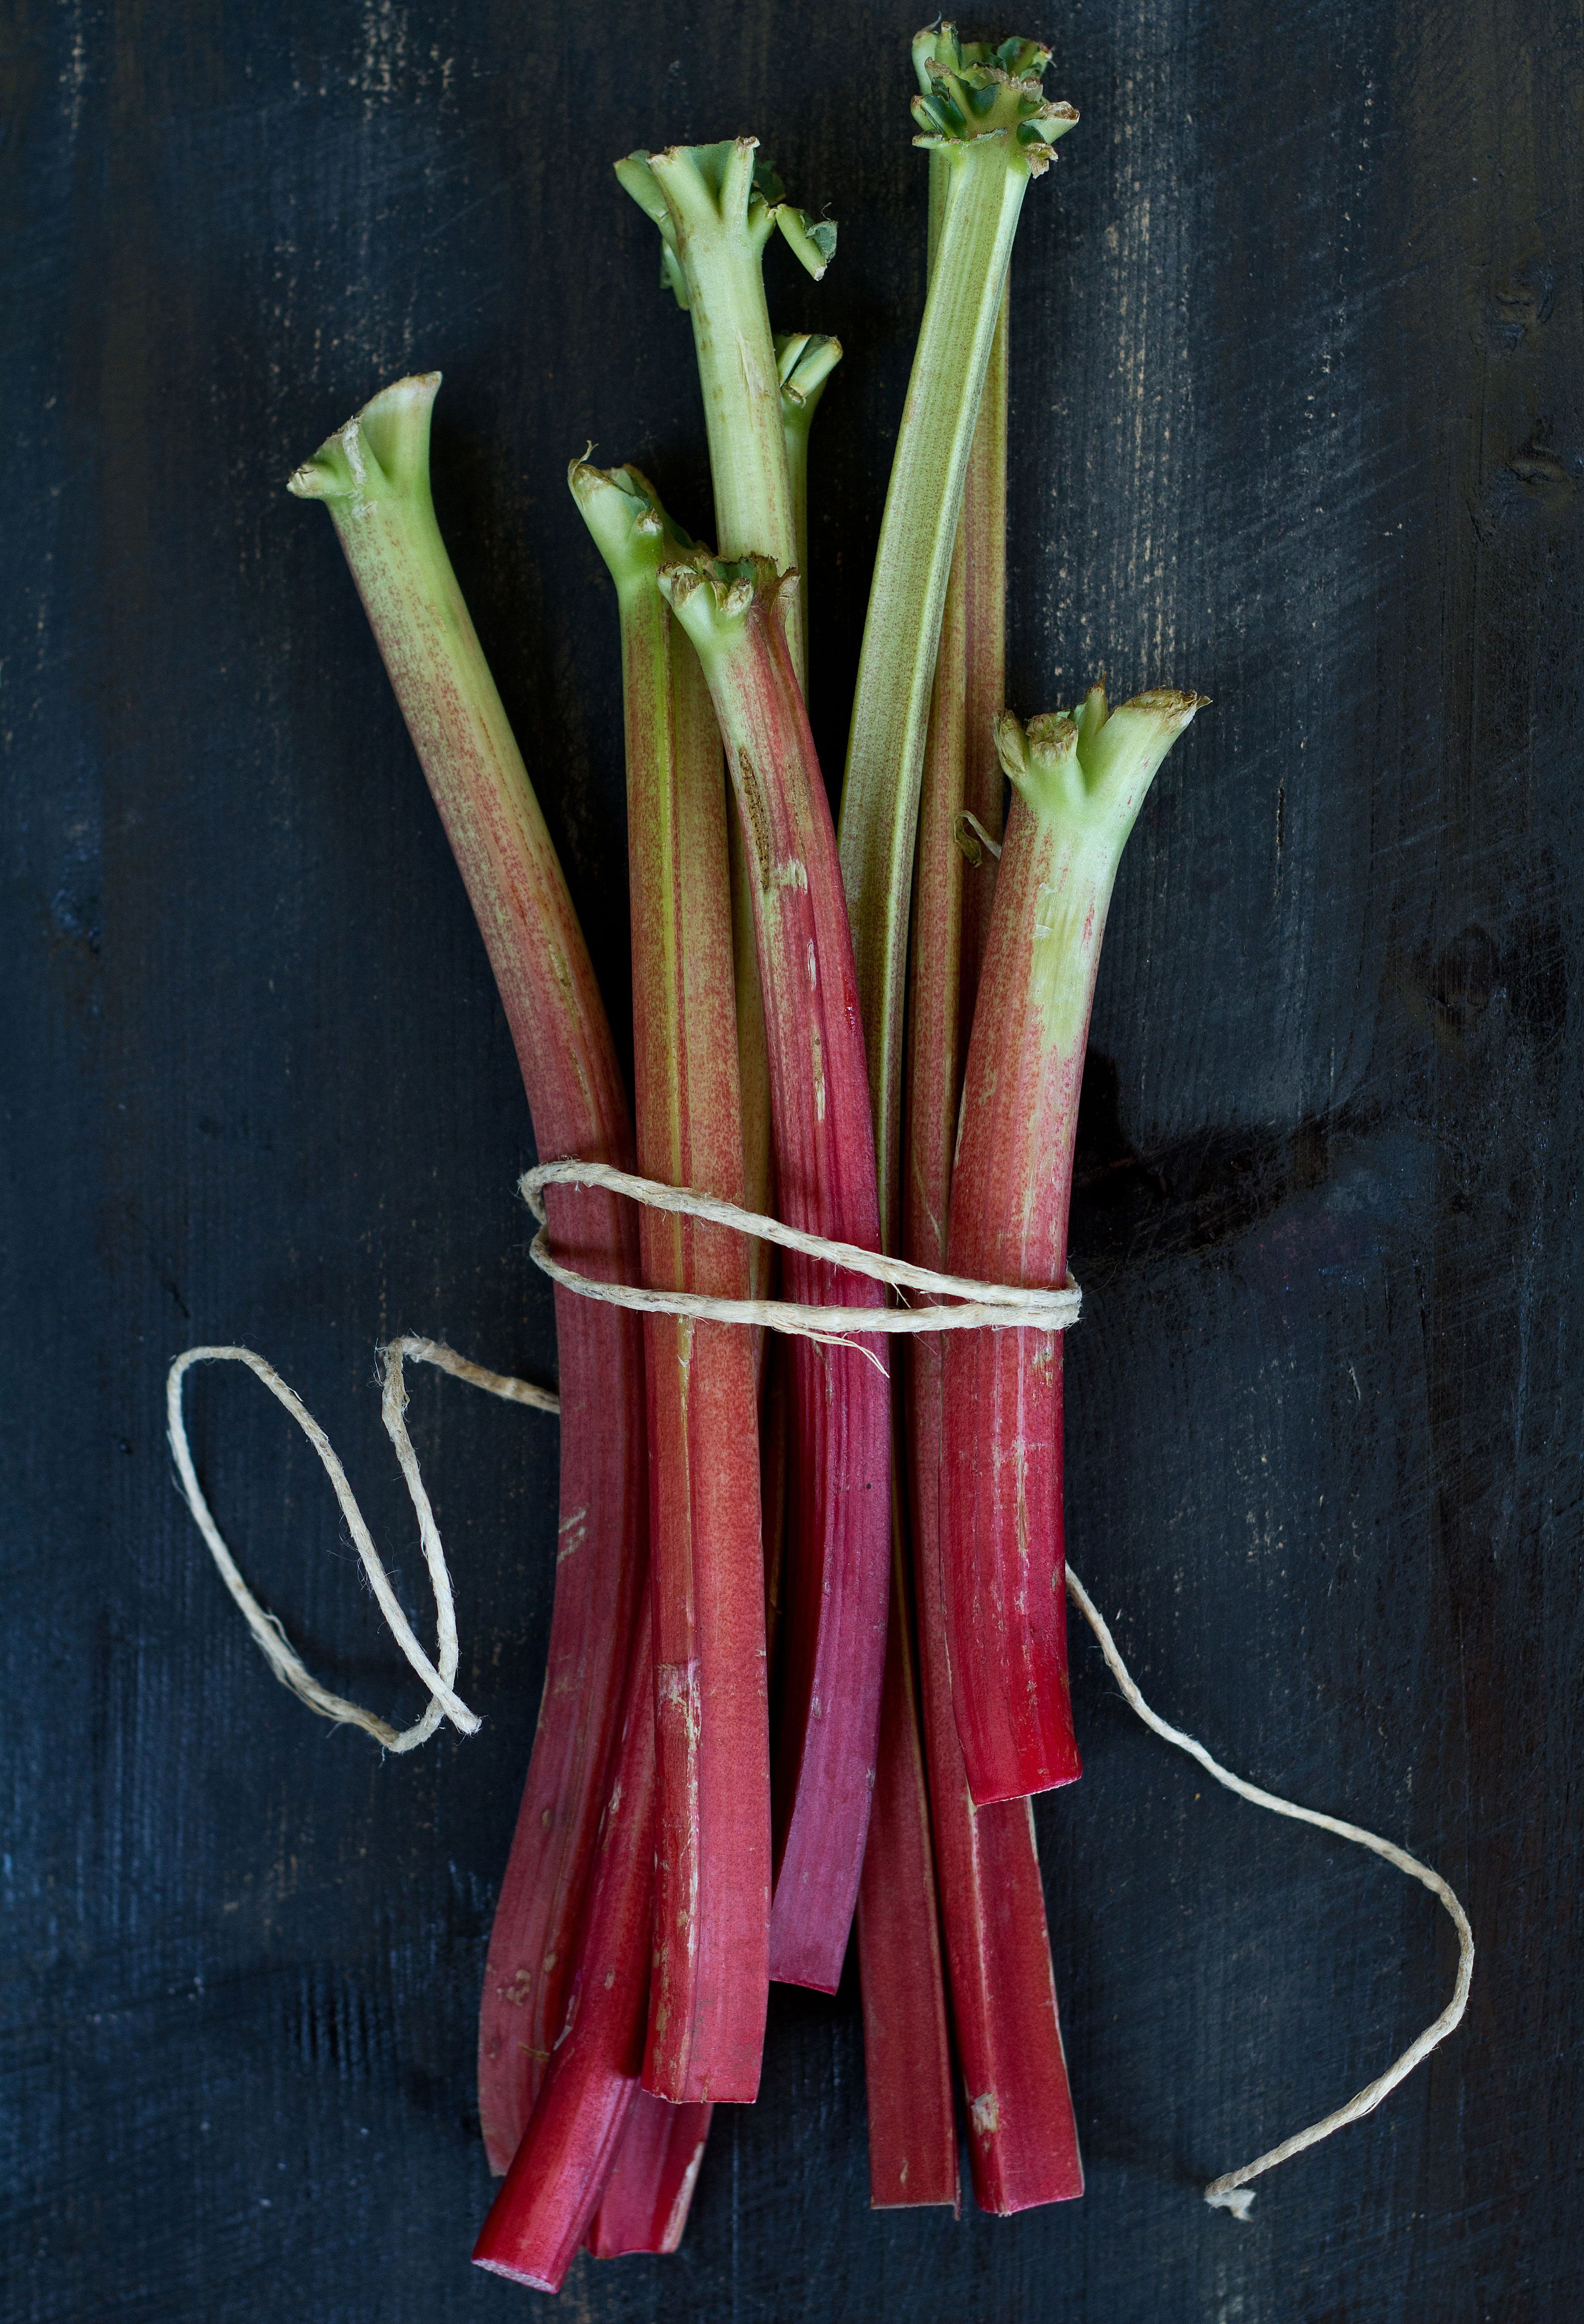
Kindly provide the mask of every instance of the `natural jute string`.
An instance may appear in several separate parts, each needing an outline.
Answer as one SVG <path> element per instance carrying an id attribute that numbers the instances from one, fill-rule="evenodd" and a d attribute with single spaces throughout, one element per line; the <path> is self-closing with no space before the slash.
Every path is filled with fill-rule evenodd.
<path id="1" fill-rule="evenodd" d="M 1079 1319 L 1082 1296 L 1072 1280 L 1057 1290 L 987 1283 L 938 1272 L 862 1248 L 807 1233 L 717 1197 L 666 1185 L 602 1163 L 567 1161 L 539 1166 L 522 1176 L 518 1187 L 539 1224 L 530 1256 L 551 1279 L 584 1296 L 634 1310 L 762 1327 L 824 1342 L 989 1327 L 1064 1331 Z M 817 1306 L 782 1300 L 729 1299 L 609 1282 L 574 1271 L 554 1258 L 548 1248 L 544 1188 L 559 1185 L 605 1191 L 674 1214 L 688 1215 L 840 1267 L 897 1289 L 924 1292 L 955 1303 L 919 1307 Z"/>
<path id="2" fill-rule="evenodd" d="M 276 1676 L 311 1708 L 336 1723 L 355 1724 L 393 1753 L 410 1751 L 428 1739 L 446 1715 L 465 1734 L 475 1732 L 481 1723 L 452 1689 L 460 1657 L 448 1567 L 406 1425 L 403 1359 L 430 1363 L 499 1397 L 557 1413 L 559 1399 L 529 1383 L 486 1371 L 437 1342 L 407 1336 L 381 1350 L 382 1416 L 416 1512 L 437 1611 L 437 1669 L 423 1652 L 395 1595 L 336 1453 L 296 1394 L 264 1359 L 243 1346 L 207 1346 L 189 1349 L 173 1361 L 167 1379 L 168 1434 L 183 1495 L 229 1591 Z M 207 1361 L 235 1361 L 250 1369 L 298 1423 L 314 1447 L 330 1480 L 382 1615 L 403 1654 L 432 1698 L 416 1724 L 399 1733 L 380 1718 L 324 1687 L 308 1670 L 291 1646 L 278 1618 L 262 1609 L 237 1568 L 198 1484 L 188 1441 L 183 1407 L 183 1379 L 192 1365 Z"/>
<path id="3" fill-rule="evenodd" d="M 1107 1662 L 1132 1709 L 1149 1729 L 1194 1758 L 1213 1779 L 1244 1799 L 1280 1815 L 1305 1822 L 1368 1849 L 1422 1883 L 1437 1896 L 1459 1932 L 1460 1959 L 1452 1996 L 1444 2010 L 1381 2076 L 1368 2084 L 1339 2110 L 1291 2136 L 1248 2164 L 1215 2179 L 1204 2190 L 1205 2201 L 1246 2220 L 1255 2196 L 1247 2182 L 1374 2110 L 1460 2023 L 1467 2006 L 1475 1952 L 1471 1926 L 1456 1895 L 1439 1874 L 1403 1849 L 1354 1824 L 1300 1806 L 1243 1780 L 1220 1765 L 1199 1741 L 1163 1720 L 1147 1704 L 1125 1665 L 1109 1628 L 1070 1564 L 1064 1569 L 1067 1591 L 1091 1627 Z"/>
<path id="4" fill-rule="evenodd" d="M 404 1336 L 381 1351 L 382 1415 L 416 1512 L 437 1610 L 437 1666 L 424 1654 L 406 1620 L 334 1449 L 295 1394 L 262 1356 L 239 1346 L 194 1347 L 174 1360 L 166 1383 L 169 1433 L 182 1492 L 226 1583 L 275 1674 L 315 1711 L 336 1722 L 357 1724 L 391 1752 L 414 1749 L 447 1717 L 465 1734 L 481 1723 L 453 1691 L 459 1658 L 451 1579 L 405 1422 L 404 1358 L 427 1362 L 505 1399 L 557 1414 L 557 1397 L 530 1383 L 489 1371 L 431 1340 Z M 1080 1299 L 1075 1285 L 1053 1292 L 970 1282 L 805 1233 L 715 1198 L 667 1187 L 603 1165 L 561 1162 L 526 1173 L 519 1186 L 539 1224 L 530 1253 L 546 1273 L 576 1293 L 644 1312 L 689 1314 L 724 1323 L 753 1323 L 827 1342 L 862 1334 L 985 1327 L 1064 1330 L 1078 1317 Z M 182 1381 L 191 1365 L 209 1360 L 240 1361 L 255 1373 L 303 1429 L 328 1474 L 384 1618 L 431 1699 L 420 1720 L 402 1732 L 319 1684 L 298 1657 L 278 1620 L 260 1607 L 235 1563 L 198 1482 L 184 1425 Z M 557 1184 L 599 1188 L 674 1213 L 693 1215 L 891 1285 L 963 1302 L 918 1310 L 817 1307 L 780 1301 L 732 1301 L 604 1283 L 566 1268 L 548 1250 L 543 1188 Z M 1144 1700 L 1096 1606 L 1069 1564 L 1066 1589 L 1091 1628 L 1123 1695 L 1147 1727 L 1193 1757 L 1215 1781 L 1257 1805 L 1363 1846 L 1432 1890 L 1459 1932 L 1460 1959 L 1452 1997 L 1443 2011 L 1390 2067 L 1343 2107 L 1204 2189 L 1205 2201 L 1246 2220 L 1254 2199 L 1248 2181 L 1369 2113 L 1460 2024 L 1467 2006 L 1475 1953 L 1470 1924 L 1454 1892 L 1436 1872 L 1388 1840 L 1255 1786 L 1221 1766 L 1198 1741 L 1159 1717 Z"/>

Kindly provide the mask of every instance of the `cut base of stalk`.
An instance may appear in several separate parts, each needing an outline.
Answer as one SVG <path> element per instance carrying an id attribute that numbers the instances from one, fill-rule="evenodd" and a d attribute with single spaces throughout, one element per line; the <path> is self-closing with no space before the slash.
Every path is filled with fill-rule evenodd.
<path id="1" fill-rule="evenodd" d="M 669 2255 L 680 2246 L 714 2110 L 709 2104 L 670 2105 L 640 2088 L 629 2113 L 612 2172 L 587 2233 L 587 2249 L 597 2259 L 631 2255 Z"/>
<path id="2" fill-rule="evenodd" d="M 628 1672 L 621 1742 L 600 1833 L 567 2025 L 552 2053 L 521 2143 L 474 2246 L 474 2262 L 482 2268 L 539 2289 L 557 2292 L 590 2227 L 616 2160 L 639 2089 L 648 1989 L 653 1892 L 655 1737 L 650 1667 L 653 1637 L 646 1602 Z"/>

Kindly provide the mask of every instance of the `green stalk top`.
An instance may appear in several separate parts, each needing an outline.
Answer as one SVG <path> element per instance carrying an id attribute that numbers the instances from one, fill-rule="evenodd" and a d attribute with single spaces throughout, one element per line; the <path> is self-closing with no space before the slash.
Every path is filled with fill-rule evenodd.
<path id="1" fill-rule="evenodd" d="M 768 162 L 756 160 L 758 139 L 746 136 L 709 145 L 671 147 L 659 153 L 634 152 L 614 164 L 619 181 L 659 229 L 662 236 L 662 288 L 669 287 L 685 311 L 690 308 L 693 295 L 686 267 L 686 238 L 700 232 L 742 230 L 758 256 L 777 227 L 815 281 L 821 280 L 835 250 L 838 228 L 830 221 L 817 221 L 786 200 L 783 184 Z"/>
<path id="2" fill-rule="evenodd" d="M 441 383 L 441 373 L 407 376 L 381 391 L 290 475 L 287 487 L 294 495 L 332 503 L 408 499 L 433 512 L 428 466 L 432 408 Z"/>
<path id="3" fill-rule="evenodd" d="M 1033 814 L 1094 841 L 1118 860 L 1150 785 L 1171 745 L 1209 698 L 1165 687 L 1145 691 L 1110 711 L 1102 680 L 1091 687 L 1077 710 L 1036 715 L 1025 731 L 1014 713 L 1004 711 L 996 724 L 996 743 L 1004 771 Z"/>
<path id="4" fill-rule="evenodd" d="M 778 334 L 774 341 L 785 425 L 792 425 L 795 416 L 803 416 L 805 427 L 811 419 L 832 373 L 843 355 L 841 343 L 833 337 L 806 333 Z"/>
<path id="5" fill-rule="evenodd" d="M 1158 766 L 1206 698 L 1169 689 L 1149 689 L 1109 713 L 1103 682 L 1091 687 L 1077 711 L 1036 716 L 1026 732 L 1009 711 L 997 720 L 996 742 L 1002 767 L 1027 809 L 1048 835 L 1051 853 L 1044 859 L 1028 954 L 1029 988 L 1047 1044 L 1079 1055 L 1093 987 L 1094 968 L 1118 866 L 1127 839 Z"/>
<path id="6" fill-rule="evenodd" d="M 1039 78 L 1048 52 L 1027 41 L 966 47 L 948 26 L 919 36 L 913 56 L 926 88 L 911 103 L 931 162 L 933 209 L 939 197 L 929 287 L 888 491 L 861 649 L 841 807 L 840 841 L 871 1083 L 887 1247 L 897 1232 L 900 1180 L 902 1045 L 909 904 L 927 718 L 941 622 L 969 456 L 1021 207 L 1029 182 L 1048 170 L 1052 146 L 1078 119 L 1073 106 L 1044 99 Z"/>
<path id="7" fill-rule="evenodd" d="M 621 594 L 652 586 L 663 565 L 690 557 L 695 546 L 690 537 L 668 517 L 653 485 L 636 468 L 627 466 L 603 472 L 584 458 L 568 464 L 567 484 Z"/>
<path id="8" fill-rule="evenodd" d="M 1049 164 L 1049 148 L 1079 117 L 1071 105 L 1044 99 L 1041 83 L 1052 54 L 1039 42 L 1013 37 L 996 44 L 961 42 L 953 26 L 944 24 L 916 35 L 912 54 L 920 91 L 910 107 L 922 133 L 914 141 L 919 147 L 950 156 L 953 149 L 991 137 L 1007 138 L 1026 156 L 1030 171 L 1039 176 Z"/>
<path id="9" fill-rule="evenodd" d="M 779 572 L 772 560 L 755 555 L 732 561 L 714 557 L 700 546 L 687 555 L 665 560 L 658 567 L 658 586 L 708 669 L 713 659 L 741 641 L 756 601 L 768 613 L 780 595 L 797 586 L 797 574 Z"/>
<path id="10" fill-rule="evenodd" d="M 971 66 L 996 68 L 1014 78 L 1038 81 L 1052 60 L 1052 51 L 1040 42 L 1013 36 L 999 42 L 962 41 L 953 23 L 941 22 L 921 30 L 913 39 L 912 58 L 921 93 L 927 97 L 931 92 L 933 74 L 936 69 L 960 71 Z"/>
<path id="11" fill-rule="evenodd" d="M 714 536 L 723 556 L 768 555 L 784 570 L 797 562 L 796 509 L 782 425 L 782 397 L 762 279 L 762 252 L 772 231 L 778 228 L 808 272 L 819 280 L 835 247 L 836 229 L 787 204 L 778 179 L 755 158 L 758 140 L 746 136 L 713 145 L 673 147 L 654 154 L 631 153 L 616 165 L 619 180 L 660 229 L 664 278 L 691 316 L 706 422 L 714 502 Z M 801 681 L 807 674 L 800 604 L 793 599 L 785 609 L 788 642 Z"/>

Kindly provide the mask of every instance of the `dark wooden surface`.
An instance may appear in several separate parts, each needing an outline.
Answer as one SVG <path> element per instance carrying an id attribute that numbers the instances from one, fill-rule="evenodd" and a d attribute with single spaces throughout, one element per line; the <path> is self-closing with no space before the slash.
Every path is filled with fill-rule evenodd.
<path id="1" fill-rule="evenodd" d="M 1011 696 L 1026 714 L 1072 696 L 1102 664 L 1120 689 L 1171 680 L 1215 698 L 1167 764 L 1121 878 L 1094 1028 L 1073 1256 L 1091 1293 L 1070 1353 L 1071 1547 L 1147 1692 L 1234 1766 L 1436 1862 L 1460 1887 L 1483 1950 L 1464 2029 L 1371 2121 L 1262 2186 L 1248 2225 L 1209 2212 L 1197 2187 L 1340 2100 L 1439 2008 L 1450 1981 L 1450 1925 L 1424 1894 L 1359 1853 L 1216 1795 L 1121 1706 L 1087 1645 L 1074 1651 L 1085 1780 L 1037 1812 L 1063 2006 L 1090 2178 L 1082 2205 L 1006 2223 L 867 2212 L 857 1996 L 777 1995 L 763 2097 L 712 2139 L 684 2255 L 578 2264 L 564 2309 L 596 2318 L 1082 2319 L 1082 2324 L 1385 2324 L 1568 2319 L 1584 2312 L 1579 2144 L 1579 487 L 1584 475 L 1578 14 L 1562 0 L 1067 2 L 1051 89 L 1082 109 L 1051 179 L 1032 192 L 1018 254 Z M 282 480 L 378 384 L 413 366 L 447 373 L 436 435 L 437 499 L 620 1021 L 625 1010 L 622 841 L 612 606 L 562 470 L 590 436 L 708 527 L 686 320 L 658 296 L 654 233 L 610 174 L 634 144 L 753 129 L 799 198 L 842 223 L 836 267 L 817 291 L 781 253 L 769 265 L 778 318 L 836 331 L 849 349 L 816 430 L 813 555 L 816 724 L 837 770 L 872 544 L 919 297 L 924 162 L 907 149 L 910 10 L 615 5 L 596 14 L 441 0 L 253 8 L 17 1 L 5 13 L 4 2315 L 18 2324 L 437 2324 L 537 2302 L 468 2266 L 488 2195 L 471 2058 L 486 1931 L 533 1720 L 550 1587 L 554 1425 L 421 1375 L 411 1415 L 458 1582 L 464 1688 L 484 1729 L 385 1764 L 364 1738 L 333 1733 L 268 1676 L 172 1489 L 161 1416 L 165 1367 L 193 1342 L 241 1340 L 298 1386 L 346 1462 L 420 1609 L 410 1521 L 377 1421 L 373 1351 L 399 1329 L 446 1335 L 488 1363 L 553 1377 L 546 1287 L 531 1273 L 513 1176 L 531 1157 L 521 1091 L 476 935 L 323 512 L 290 502 Z M 414 1702 L 308 1448 L 243 1376 L 194 1388 L 201 1471 L 248 1572 L 318 1670 L 393 1714 Z"/>

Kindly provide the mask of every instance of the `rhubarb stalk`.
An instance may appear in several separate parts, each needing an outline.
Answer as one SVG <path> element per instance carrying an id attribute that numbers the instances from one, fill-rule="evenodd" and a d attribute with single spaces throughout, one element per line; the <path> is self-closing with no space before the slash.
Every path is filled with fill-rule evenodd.
<path id="1" fill-rule="evenodd" d="M 942 1337 L 918 1335 L 908 1346 L 907 1442 L 921 1696 L 935 1849 L 955 2042 L 964 2097 L 974 2197 L 981 2210 L 1000 2215 L 1082 2194 L 1083 2177 L 1060 2027 L 1033 1818 L 1027 1800 L 973 1807 L 953 1709 L 940 1557 L 941 1471 L 946 1428 L 941 1389 Z M 978 982 L 977 959 L 966 932 L 968 894 L 993 894 L 994 860 L 984 849 L 970 872 L 958 840 L 973 739 L 966 707 L 1001 665 L 999 624 L 976 627 L 973 610 L 998 601 L 997 572 L 1004 574 L 1004 483 L 982 451 L 1004 438 L 1003 382 L 991 372 L 981 405 L 937 658 L 919 825 L 907 1026 L 907 1161 L 903 1216 L 906 1257 L 927 1267 L 945 1267 L 950 1184 L 964 1048 Z M 999 830 L 1000 770 L 995 761 L 994 815 Z"/>
<path id="2" fill-rule="evenodd" d="M 636 2254 L 673 2254 L 681 2243 L 714 2109 L 709 2104 L 671 2105 L 640 2088 L 631 2104 L 604 2190 L 587 2233 L 587 2248 L 600 2259 Z"/>
<path id="3" fill-rule="evenodd" d="M 931 1801 L 920 1729 L 920 1692 L 907 1570 L 908 1525 L 901 1491 L 904 1461 L 895 1462 L 892 1589 L 875 1802 L 857 1914 L 863 2013 L 871 2202 L 877 2206 L 959 2200 L 957 2143 L 940 1932 L 942 1901 L 931 1835 Z M 948 28 L 920 37 L 914 46 L 923 91 L 932 93 L 931 69 L 941 54 L 958 64 L 1003 61 L 984 50 L 962 51 Z M 955 708 L 962 712 L 962 538 L 951 568 L 940 659 L 950 660 L 948 631 L 955 635 Z M 953 171 L 944 152 L 930 156 L 929 258 L 933 266 Z M 956 932 L 961 879 L 950 891 Z M 916 1166 L 909 1164 L 907 1197 L 916 1184 Z M 975 447 L 985 431 L 982 398 Z M 928 1537 L 933 1549 L 937 1528 L 928 1514 Z M 898 1411 L 898 1451 L 907 1448 Z M 936 746 L 933 713 L 928 749 Z M 937 660 L 936 702 L 943 690 Z"/>
<path id="4" fill-rule="evenodd" d="M 630 1166 L 633 1139 L 622 1078 L 598 988 L 552 844 L 459 590 L 435 519 L 428 474 L 430 415 L 439 374 L 407 378 L 382 391 L 290 479 L 298 496 L 324 500 L 335 524 L 480 925 L 523 1075 L 539 1159 L 584 1158 Z M 491 2167 L 503 2172 L 516 2149 L 543 2065 L 559 2026 L 645 1564 L 645 1467 L 641 1342 L 636 1317 L 557 1289 L 555 1302 L 561 1406 L 558 1553 L 547 1674 L 527 1782 L 492 1932 L 480 2021 L 479 2105 Z M 557 1187 L 549 1197 L 556 1244 L 574 1266 L 603 1279 L 632 1279 L 639 1241 L 631 1206 L 603 1194 Z"/>
<path id="5" fill-rule="evenodd" d="M 907 1572 L 907 1536 L 899 1445 L 894 1448 L 890 1598 L 874 1798 L 857 1909 L 871 2208 L 944 2205 L 960 2211 L 958 2144 L 928 1788 L 924 1761 Z"/>
<path id="6" fill-rule="evenodd" d="M 1157 766 L 1202 703 L 1197 696 L 1165 690 L 1144 693 L 1108 715 L 1103 686 L 1093 687 L 1077 712 L 1036 718 L 1026 733 L 1008 713 L 997 724 L 998 750 L 1014 789 L 968 1058 L 951 1194 L 948 1263 L 953 1273 L 1051 1288 L 1064 1282 L 1074 1133 L 1089 1017 L 1107 910 L 1122 848 Z M 942 1560 L 953 1702 L 974 1803 L 1018 1798 L 1074 1779 L 1080 1771 L 1067 1683 L 1062 1475 L 1062 1341 L 1060 1333 L 1013 1329 L 945 1335 L 942 1386 L 944 1438 Z"/>
<path id="7" fill-rule="evenodd" d="M 618 1749 L 597 1841 L 565 2029 L 560 2031 L 520 2145 L 477 2239 L 473 2255 L 475 2264 L 532 2287 L 557 2292 L 595 2213 L 613 2169 L 640 2083 L 653 1891 L 655 1744 L 649 1617 L 647 1600 L 640 1613 L 622 1702 Z"/>
<path id="8" fill-rule="evenodd" d="M 721 726 L 747 847 L 769 1044 L 778 1208 L 787 1224 L 867 1248 L 879 1247 L 874 1151 L 851 947 L 826 796 L 778 608 L 780 580 L 766 559 L 719 565 L 702 554 L 662 569 L 659 585 L 699 652 Z M 796 1339 L 792 1356 L 793 1523 L 783 1647 L 783 1697 L 776 1754 L 776 1879 L 771 1914 L 771 1977 L 834 1991 L 852 1917 L 870 1813 L 885 1648 L 889 1518 L 889 1374 L 882 1341 L 872 1335 L 835 1346 Z M 788 1252 L 783 1271 L 788 1296 L 797 1301 L 878 1309 L 884 1295 L 874 1282 Z"/>
<path id="9" fill-rule="evenodd" d="M 902 1040 L 908 914 L 923 755 L 940 620 L 962 503 L 964 475 L 1022 202 L 1029 180 L 1048 169 L 1052 145 L 1078 118 L 1071 106 L 1044 101 L 1039 78 L 1048 54 L 1029 42 L 1004 42 L 994 64 L 972 60 L 944 27 L 935 53 L 922 59 L 932 91 L 912 100 L 920 145 L 942 156 L 948 175 L 942 226 L 888 490 L 863 637 L 843 794 L 841 846 L 875 1111 L 879 1177 L 887 1243 L 892 1246 L 898 1222 Z"/>
<path id="10" fill-rule="evenodd" d="M 657 1700 L 657 1891 L 645 2088 L 668 2101 L 751 2100 L 758 2092 L 767 2004 L 770 1859 L 770 1805 L 758 1420 L 753 1351 L 744 1333 L 729 1325 L 658 1314 L 646 1318 L 651 1582 Z M 690 550 L 637 470 L 602 471 L 579 461 L 568 472 L 572 492 L 616 584 L 622 631 L 626 744 L 638 1167 L 645 1176 L 742 1204 L 743 1162 L 721 739 L 699 660 L 656 586 L 660 564 Z M 735 1235 L 704 1222 L 644 1208 L 640 1231 L 644 1281 L 652 1288 L 742 1299 L 750 1292 L 746 1244 Z"/>

